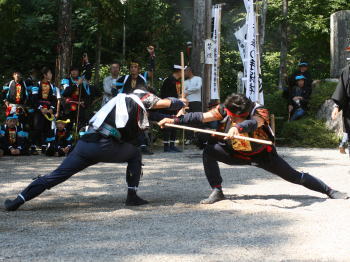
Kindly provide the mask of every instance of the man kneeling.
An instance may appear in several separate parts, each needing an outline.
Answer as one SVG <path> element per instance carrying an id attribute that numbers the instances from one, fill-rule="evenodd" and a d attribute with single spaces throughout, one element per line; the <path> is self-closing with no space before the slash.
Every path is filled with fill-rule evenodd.
<path id="1" fill-rule="evenodd" d="M 254 164 L 258 167 L 277 175 L 289 182 L 302 185 L 307 188 L 327 195 L 331 198 L 336 199 L 348 199 L 348 194 L 334 190 L 318 179 L 307 173 L 299 172 L 294 169 L 278 155 L 274 146 L 256 143 L 232 138 L 237 135 L 267 140 L 274 141 L 274 135 L 269 125 L 269 113 L 267 109 L 243 96 L 238 94 L 233 94 L 226 99 L 224 104 L 220 105 L 208 112 L 204 113 L 199 112 L 189 113 L 174 119 L 166 118 L 159 122 L 160 127 L 165 127 L 165 123 L 176 124 L 196 124 L 214 121 L 220 121 L 219 131 L 228 133 L 228 137 L 221 140 L 210 138 L 203 152 L 203 161 L 205 173 L 210 185 L 213 190 L 211 194 L 208 198 L 201 201 L 204 204 L 211 204 L 221 200 L 225 199 L 222 189 L 222 176 L 221 178 L 218 162 L 222 162 L 231 165 L 250 165 Z"/>

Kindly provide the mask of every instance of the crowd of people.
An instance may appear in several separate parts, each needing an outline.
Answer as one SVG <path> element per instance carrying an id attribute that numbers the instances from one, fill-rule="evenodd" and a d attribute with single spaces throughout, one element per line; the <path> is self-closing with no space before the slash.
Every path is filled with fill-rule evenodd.
<path id="1" fill-rule="evenodd" d="M 155 51 L 153 46 L 149 46 L 146 70 L 141 72 L 141 63 L 135 60 L 128 63 L 129 74 L 121 75 L 121 62 L 114 62 L 110 63 L 110 74 L 103 79 L 103 97 L 99 100 L 99 88 L 90 84 L 92 73 L 92 66 L 89 62 L 87 54 L 83 54 L 83 64 L 80 68 L 75 66 L 70 69 L 69 76 L 61 80 L 58 86 L 54 85 L 52 69 L 44 67 L 39 70 L 32 69 L 28 77 L 24 78 L 20 71 L 14 71 L 11 80 L 2 87 L 1 92 L 6 118 L 5 122 L 0 129 L 0 155 L 32 155 L 45 154 L 49 156 L 65 156 L 71 152 L 79 136 L 85 133 L 84 129 L 92 115 L 92 106 L 97 102 L 103 106 L 119 93 L 131 94 L 135 88 L 153 93 L 157 93 L 153 87 L 153 80 L 155 68 Z M 187 67 L 185 71 L 186 80 L 184 90 L 184 95 L 189 102 L 189 112 L 202 111 L 201 97 L 202 79 L 194 75 L 191 68 Z M 172 72 L 164 81 L 160 89 L 159 98 L 171 97 L 178 98 L 182 97 L 181 76 L 181 66 L 174 65 Z M 163 129 L 164 152 L 182 152 L 175 145 L 177 138 L 175 129 Z M 147 130 L 142 132 L 135 143 L 139 146 L 143 154 L 153 154 L 150 148 L 153 139 Z M 158 114 L 177 115 L 175 111 L 164 109 Z M 191 143 L 193 133 L 187 133 L 187 144 Z"/>

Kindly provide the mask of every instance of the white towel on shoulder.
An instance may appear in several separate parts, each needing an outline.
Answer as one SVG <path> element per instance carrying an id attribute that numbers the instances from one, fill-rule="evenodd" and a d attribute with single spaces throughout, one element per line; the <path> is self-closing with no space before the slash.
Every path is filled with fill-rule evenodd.
<path id="1" fill-rule="evenodd" d="M 144 117 L 143 118 L 143 122 L 139 124 L 140 128 L 144 129 L 149 125 L 147 117 L 147 113 L 145 108 L 140 98 L 132 94 L 129 95 L 122 93 L 112 99 L 106 104 L 91 118 L 89 122 L 93 127 L 94 129 L 98 129 L 102 124 L 105 120 L 109 113 L 113 110 L 114 106 L 116 107 L 115 114 L 115 120 L 116 128 L 124 128 L 127 123 L 129 119 L 129 116 L 126 104 L 126 99 L 127 97 L 131 98 L 142 108 Z"/>

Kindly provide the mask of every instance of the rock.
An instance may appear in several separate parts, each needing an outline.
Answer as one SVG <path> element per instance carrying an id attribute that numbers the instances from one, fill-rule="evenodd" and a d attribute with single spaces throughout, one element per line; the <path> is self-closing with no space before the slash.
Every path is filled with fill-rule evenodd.
<path id="1" fill-rule="evenodd" d="M 345 50 L 346 47 L 350 45 L 350 26 L 349 28 L 350 20 L 350 10 L 343 10 L 332 14 L 330 19 L 331 33 L 331 37 L 330 41 L 331 47 L 331 70 L 330 74 L 332 78 L 337 78 L 340 76 L 342 69 L 346 66 L 348 54 Z"/>
<path id="2" fill-rule="evenodd" d="M 337 118 L 338 119 L 332 120 L 331 118 L 331 114 L 333 110 L 334 103 L 333 100 L 329 99 L 327 100 L 326 100 L 317 113 L 317 118 L 325 121 L 326 123 L 327 128 L 328 128 L 333 131 L 340 137 L 342 136 L 343 132 L 342 112 L 340 112 Z"/>

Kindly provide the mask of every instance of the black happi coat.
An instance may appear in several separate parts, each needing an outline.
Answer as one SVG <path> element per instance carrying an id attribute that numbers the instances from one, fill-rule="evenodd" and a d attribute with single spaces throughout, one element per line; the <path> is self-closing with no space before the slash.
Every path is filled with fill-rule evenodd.
<path id="1" fill-rule="evenodd" d="M 349 133 L 350 131 L 350 66 L 347 66 L 342 72 L 340 77 L 339 82 L 332 96 L 332 100 L 339 106 L 339 110 L 343 111 L 344 132 Z"/>

